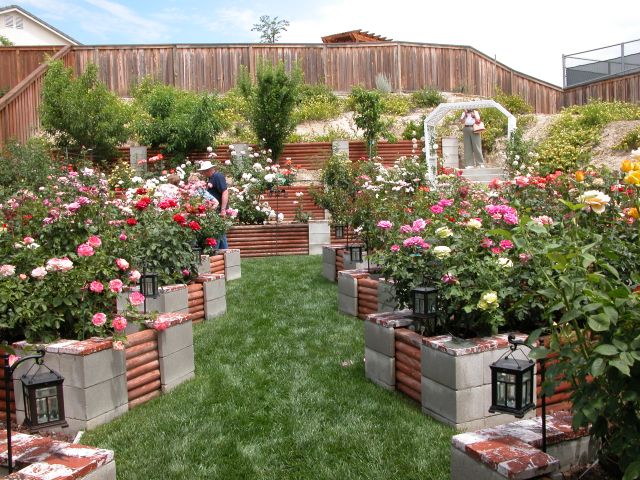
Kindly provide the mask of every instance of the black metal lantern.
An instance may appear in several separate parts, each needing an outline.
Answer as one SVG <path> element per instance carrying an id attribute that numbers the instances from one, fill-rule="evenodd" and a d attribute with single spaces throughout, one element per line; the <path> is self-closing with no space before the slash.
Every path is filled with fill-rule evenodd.
<path id="1" fill-rule="evenodd" d="M 349 248 L 350 256 L 350 260 L 353 262 L 362 262 L 363 260 L 363 247 L 359 245 L 350 245 Z"/>
<path id="2" fill-rule="evenodd" d="M 502 412 L 511 414 L 521 419 L 527 411 L 535 408 L 534 393 L 534 370 L 535 362 L 522 353 L 523 358 L 518 359 L 514 355 L 519 345 L 526 345 L 523 341 L 516 340 L 514 335 L 510 334 L 508 338 L 510 345 L 510 351 L 491 365 L 492 379 L 491 387 L 492 401 L 489 413 Z"/>
<path id="3" fill-rule="evenodd" d="M 345 234 L 345 226 L 341 224 L 339 225 L 335 225 L 334 227 L 335 237 L 336 239 L 340 239 L 344 238 Z"/>
<path id="4" fill-rule="evenodd" d="M 42 373 L 38 372 L 32 375 L 26 374 L 21 377 L 23 392 L 25 412 L 25 425 L 33 432 L 46 427 L 61 426 L 68 426 L 65 417 L 63 391 L 63 384 L 64 378 L 56 372 L 45 366 L 48 371 Z"/>
<path id="5" fill-rule="evenodd" d="M 158 283 L 158 274 L 154 272 L 147 272 L 144 266 L 142 276 L 141 274 L 139 283 L 140 287 L 140 291 L 145 297 L 157 298 L 159 290 Z"/>
<path id="6" fill-rule="evenodd" d="M 421 286 L 413 289 L 411 292 L 413 304 L 413 316 L 422 319 L 433 318 L 437 315 L 438 307 L 438 289 L 434 287 Z"/>

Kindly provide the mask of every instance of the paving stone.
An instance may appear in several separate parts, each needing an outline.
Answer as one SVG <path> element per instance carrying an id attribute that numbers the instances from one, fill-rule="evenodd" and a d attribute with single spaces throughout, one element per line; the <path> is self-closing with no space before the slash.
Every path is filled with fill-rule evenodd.
<path id="1" fill-rule="evenodd" d="M 451 480 L 503 480 L 506 478 L 494 470 L 487 467 L 454 447 L 451 447 L 451 472 L 450 476 Z"/>
<path id="2" fill-rule="evenodd" d="M 379 385 L 389 390 L 395 390 L 395 358 L 387 356 L 365 347 L 365 376 Z"/>
<path id="3" fill-rule="evenodd" d="M 171 385 L 177 380 L 184 377 L 190 373 L 195 371 L 194 356 L 194 351 L 193 346 L 190 346 L 165 357 L 160 358 L 160 363 L 161 381 L 162 385 Z"/>
<path id="4" fill-rule="evenodd" d="M 191 321 L 187 321 L 158 332 L 158 351 L 160 357 L 165 357 L 180 350 L 193 345 L 193 330 Z"/>
<path id="5" fill-rule="evenodd" d="M 365 320 L 364 325 L 364 331 L 365 347 L 380 353 L 389 357 L 395 357 L 395 329 L 392 327 L 386 327 Z"/>

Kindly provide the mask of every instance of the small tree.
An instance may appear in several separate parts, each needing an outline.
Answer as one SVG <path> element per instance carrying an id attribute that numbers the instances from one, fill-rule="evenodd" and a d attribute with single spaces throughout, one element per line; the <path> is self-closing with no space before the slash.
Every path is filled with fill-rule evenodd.
<path id="1" fill-rule="evenodd" d="M 381 93 L 375 90 L 367 90 L 358 86 L 353 88 L 350 95 L 355 111 L 354 120 L 357 126 L 364 131 L 364 136 L 367 146 L 369 158 L 373 158 L 377 151 L 376 140 L 386 132 L 386 124 L 383 120 L 382 116 L 383 110 L 383 99 Z"/>
<path id="2" fill-rule="evenodd" d="M 255 31 L 260 32 L 260 43 L 277 43 L 281 33 L 287 30 L 289 23 L 287 20 L 278 20 L 277 16 L 272 19 L 269 15 L 264 15 L 259 18 L 259 23 L 254 24 L 250 31 Z"/>
<path id="3" fill-rule="evenodd" d="M 251 81 L 245 68 L 241 72 L 238 83 L 239 89 L 249 102 L 250 106 L 250 120 L 256 136 L 263 147 L 271 150 L 273 160 L 277 160 L 283 150 L 286 139 L 294 130 L 296 125 L 293 112 L 298 100 L 300 86 L 302 82 L 302 73 L 298 67 L 294 67 L 291 72 L 287 74 L 283 61 L 275 65 L 266 62 L 258 65 L 255 86 Z"/>
<path id="4" fill-rule="evenodd" d="M 40 110 L 41 123 L 44 130 L 54 136 L 57 145 L 62 148 L 69 147 L 74 149 L 87 148 L 92 150 L 92 155 L 96 155 L 100 158 L 108 158 L 116 154 L 116 147 L 128 139 L 128 130 L 126 125 L 129 120 L 129 108 L 101 82 L 97 79 L 97 67 L 90 63 L 84 73 L 73 79 L 72 68 L 65 68 L 63 62 L 58 60 L 50 63 L 48 71 L 43 82 L 42 99 Z"/>

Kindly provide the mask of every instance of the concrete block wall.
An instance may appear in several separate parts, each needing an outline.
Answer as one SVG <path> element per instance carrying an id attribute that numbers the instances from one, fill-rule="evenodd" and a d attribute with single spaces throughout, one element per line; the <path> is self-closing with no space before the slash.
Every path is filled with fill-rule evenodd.
<path id="1" fill-rule="evenodd" d="M 328 246 L 326 245 L 322 247 L 323 270 L 322 275 L 328 280 L 332 282 L 336 282 L 337 278 L 336 273 L 336 258 L 338 247 Z"/>
<path id="2" fill-rule="evenodd" d="M 225 314 L 227 309 L 225 276 L 220 274 L 211 274 L 198 277 L 198 282 L 203 283 L 205 320 L 210 320 Z"/>
<path id="3" fill-rule="evenodd" d="M 323 254 L 323 246 L 331 244 L 330 228 L 328 220 L 311 220 L 308 222 L 309 246 L 309 255 L 319 255 Z"/>
<path id="4" fill-rule="evenodd" d="M 368 276 L 366 270 L 345 270 L 338 272 L 338 308 L 340 312 L 349 315 L 354 316 L 358 316 L 358 278 Z"/>
<path id="5" fill-rule="evenodd" d="M 239 249 L 228 249 L 224 250 L 220 250 L 219 252 L 223 252 L 225 260 L 225 270 L 224 272 L 226 281 L 229 281 L 241 278 L 241 258 Z"/>
<path id="6" fill-rule="evenodd" d="M 128 401 L 125 365 L 125 352 L 121 350 L 113 350 L 111 341 L 97 338 L 82 341 L 64 340 L 46 346 L 45 365 L 56 371 L 64 377 L 63 390 L 66 420 L 69 426 L 52 429 L 71 433 L 83 430 L 89 430 L 108 422 L 128 411 Z M 17 422 L 22 423 L 25 417 L 22 386 L 20 378 L 31 366 L 30 361 L 28 365 L 21 365 L 14 374 L 14 391 L 16 400 Z"/>
<path id="7" fill-rule="evenodd" d="M 365 376 L 378 385 L 388 390 L 396 390 L 395 329 L 406 326 L 412 322 L 402 315 L 397 313 L 374 314 L 367 317 L 364 322 L 365 360 Z"/>
<path id="8" fill-rule="evenodd" d="M 443 422 L 465 431 L 495 426 L 513 421 L 513 416 L 499 413 L 492 414 L 488 412 L 491 402 L 491 376 L 490 365 L 508 351 L 507 335 L 498 335 L 493 337 L 464 340 L 458 340 L 447 335 L 423 338 L 421 353 L 422 373 L 421 383 L 422 387 L 422 408 L 423 412 Z M 532 410 L 527 418 L 535 415 Z"/>
<path id="9" fill-rule="evenodd" d="M 395 291 L 393 283 L 391 281 L 381 278 L 378 284 L 378 312 L 392 312 L 396 310 L 398 306 L 397 301 L 395 297 Z"/>
<path id="10" fill-rule="evenodd" d="M 211 263 L 210 256 L 208 255 L 201 255 L 200 257 L 200 261 L 198 265 L 197 271 L 199 275 L 203 274 L 207 274 L 211 273 Z"/>
<path id="11" fill-rule="evenodd" d="M 185 381 L 195 377 L 194 351 L 192 322 L 187 315 L 175 314 L 169 314 L 162 317 L 167 326 L 158 332 L 158 347 L 161 378 L 161 389 L 163 393 L 169 391 Z M 224 277 L 221 281 L 224 285 Z"/>

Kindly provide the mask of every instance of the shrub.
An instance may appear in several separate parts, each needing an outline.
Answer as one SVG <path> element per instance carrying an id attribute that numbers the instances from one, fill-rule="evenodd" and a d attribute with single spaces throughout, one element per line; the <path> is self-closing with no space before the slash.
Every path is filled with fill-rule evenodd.
<path id="1" fill-rule="evenodd" d="M 544 173 L 558 169 L 568 171 L 580 168 L 585 168 L 590 162 L 593 148 L 599 141 L 602 129 L 608 122 L 619 120 L 635 120 L 640 119 L 640 106 L 621 102 L 610 102 L 595 101 L 583 106 L 575 106 L 564 109 L 559 116 L 549 128 L 547 136 L 537 147 L 537 152 L 540 156 L 540 161 Z"/>
<path id="2" fill-rule="evenodd" d="M 340 99 L 324 84 L 309 85 L 303 84 L 300 88 L 300 100 L 294 112 L 295 122 L 299 123 L 316 120 L 318 121 L 331 119 L 337 117 L 342 111 Z"/>
<path id="3" fill-rule="evenodd" d="M 73 79 L 73 69 L 64 67 L 63 62 L 58 60 L 50 63 L 48 71 L 44 78 L 40 111 L 40 118 L 43 129 L 53 136 L 58 147 L 78 149 L 84 147 L 92 150 L 92 156 L 97 155 L 99 159 L 110 158 L 116 155 L 116 147 L 128 140 L 129 132 L 127 127 L 130 117 L 130 108 L 126 105 L 102 83 L 97 79 L 97 67 L 93 64 L 89 64 L 84 73 Z"/>
<path id="4" fill-rule="evenodd" d="M 383 108 L 383 99 L 381 94 L 375 90 L 367 90 L 358 86 L 352 89 L 350 96 L 350 101 L 354 106 L 355 113 L 354 120 L 357 126 L 364 131 L 364 136 L 368 151 L 369 158 L 375 157 L 376 152 L 376 143 L 379 137 L 383 135 L 387 130 L 387 126 L 382 118 Z"/>
<path id="5" fill-rule="evenodd" d="M 410 112 L 411 108 L 411 102 L 410 97 L 402 94 L 388 94 L 383 96 L 382 100 L 383 106 L 383 110 L 384 114 L 396 116 L 402 116 L 406 115 Z"/>
<path id="6" fill-rule="evenodd" d="M 429 87 L 424 87 L 423 89 L 412 93 L 411 98 L 414 106 L 418 108 L 430 108 L 438 106 L 441 103 L 445 103 L 446 99 L 437 89 Z"/>
<path id="7" fill-rule="evenodd" d="M 204 150 L 207 146 L 215 144 L 216 136 L 228 125 L 222 115 L 224 104 L 216 94 L 198 93 L 179 90 L 172 86 L 162 84 L 150 78 L 146 78 L 134 89 L 133 94 L 138 112 L 134 122 L 136 133 L 140 142 L 155 148 L 163 148 L 169 153 L 185 155 L 194 150 Z"/>
<path id="8" fill-rule="evenodd" d="M 314 142 L 332 142 L 338 140 L 352 140 L 356 138 L 355 134 L 338 127 L 329 127 L 322 133 L 299 136 L 299 141 Z"/>
<path id="9" fill-rule="evenodd" d="M 533 164 L 537 156 L 534 152 L 534 142 L 530 141 L 524 141 L 522 133 L 522 128 L 518 127 L 513 133 L 511 138 L 508 142 L 506 148 L 506 166 L 505 170 L 512 176 L 524 175 L 536 170 Z"/>
<path id="10" fill-rule="evenodd" d="M 33 136 L 24 145 L 14 141 L 8 142 L 0 151 L 0 162 L 3 166 L 0 170 L 0 199 L 6 198 L 21 189 L 35 189 L 48 183 L 47 177 L 56 172 L 57 165 L 52 159 L 48 143 L 42 139 Z"/>
<path id="11" fill-rule="evenodd" d="M 614 146 L 614 150 L 631 151 L 640 148 L 640 127 L 638 127 L 624 135 L 624 136 L 618 144 Z"/>
<path id="12" fill-rule="evenodd" d="M 294 130 L 296 125 L 293 113 L 299 98 L 299 88 L 302 82 L 302 72 L 297 66 L 288 74 L 282 61 L 277 64 L 263 63 L 258 65 L 255 86 L 251 81 L 246 69 L 242 70 L 238 83 L 238 87 L 247 100 L 250 106 L 250 121 L 256 136 L 263 147 L 271 151 L 273 159 L 277 160 L 282 153 L 286 139 Z"/>
<path id="13" fill-rule="evenodd" d="M 415 121 L 411 120 L 406 123 L 401 137 L 405 140 L 412 140 L 413 138 L 420 139 L 424 137 L 424 121 L 425 117 L 424 115 L 420 121 Z"/>
<path id="14" fill-rule="evenodd" d="M 390 79 L 383 73 L 380 73 L 376 75 L 375 81 L 376 89 L 383 94 L 390 94 L 392 91 L 392 87 Z"/>

